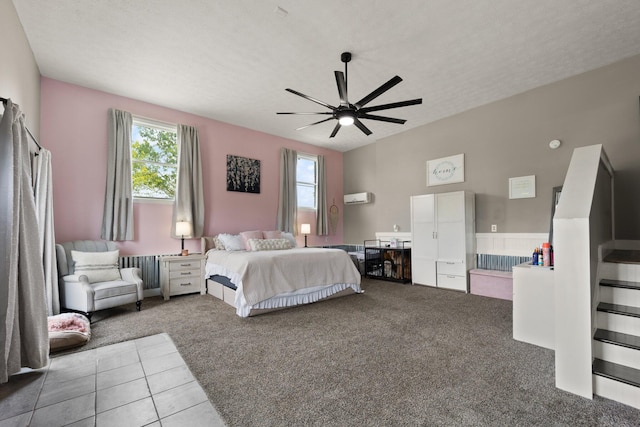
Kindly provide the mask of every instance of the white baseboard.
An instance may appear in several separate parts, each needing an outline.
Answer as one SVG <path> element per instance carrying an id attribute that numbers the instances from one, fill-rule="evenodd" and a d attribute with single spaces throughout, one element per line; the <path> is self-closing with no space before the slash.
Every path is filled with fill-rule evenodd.
<path id="1" fill-rule="evenodd" d="M 593 384 L 594 394 L 631 406 L 640 410 L 640 388 L 636 387 L 614 380 L 597 375 L 593 375 Z"/>

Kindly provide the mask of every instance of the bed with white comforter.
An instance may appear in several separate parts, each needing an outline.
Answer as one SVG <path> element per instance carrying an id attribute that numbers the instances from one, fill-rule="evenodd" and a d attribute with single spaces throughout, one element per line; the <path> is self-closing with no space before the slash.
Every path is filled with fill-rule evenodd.
<path id="1" fill-rule="evenodd" d="M 293 248 L 284 250 L 246 251 L 229 251 L 212 249 L 207 251 L 206 276 L 209 287 L 218 286 L 221 277 L 227 279 L 236 287 L 233 304 L 238 315 L 244 317 L 266 311 L 316 302 L 328 298 L 362 292 L 360 286 L 360 273 L 347 253 L 339 249 L 317 248 Z M 225 288 L 225 295 L 233 295 Z M 218 293 L 211 290 L 211 294 Z"/>

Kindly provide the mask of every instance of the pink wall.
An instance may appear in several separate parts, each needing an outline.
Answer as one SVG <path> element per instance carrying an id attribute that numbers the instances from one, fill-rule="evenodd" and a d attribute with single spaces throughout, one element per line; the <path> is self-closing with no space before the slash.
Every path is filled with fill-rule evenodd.
<path id="1" fill-rule="evenodd" d="M 52 152 L 54 214 L 56 241 L 60 242 L 79 239 L 100 239 L 106 174 L 107 140 L 107 113 L 109 108 L 121 109 L 136 115 L 165 122 L 191 125 L 198 128 L 202 159 L 205 194 L 205 235 L 212 235 L 222 232 L 236 233 L 241 231 L 258 229 L 269 230 L 275 229 L 277 212 L 280 148 L 285 147 L 309 154 L 325 155 L 327 171 L 327 199 L 330 206 L 335 200 L 340 210 L 340 218 L 335 236 L 309 236 L 309 245 L 338 244 L 343 242 L 342 214 L 343 186 L 343 157 L 342 153 L 259 132 L 171 109 L 42 77 L 41 84 L 41 144 Z M 146 202 L 134 204 L 134 241 L 119 242 L 121 254 L 155 254 L 178 253 L 181 241 L 170 237 L 172 205 Z M 259 159 L 261 163 L 261 194 L 226 192 L 226 154 Z M 200 242 L 196 239 L 185 240 L 185 247 L 192 252 L 200 252 Z M 300 222 L 312 223 L 312 233 L 315 233 L 315 219 L 302 214 Z M 304 242 L 300 235 L 297 241 Z"/>

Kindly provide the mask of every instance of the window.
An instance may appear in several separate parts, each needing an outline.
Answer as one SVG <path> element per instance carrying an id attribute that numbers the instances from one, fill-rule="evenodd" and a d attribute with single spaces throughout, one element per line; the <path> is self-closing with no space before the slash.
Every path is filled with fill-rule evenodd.
<path id="1" fill-rule="evenodd" d="M 297 168 L 296 172 L 297 178 L 297 202 L 298 208 L 316 209 L 317 179 L 317 157 L 308 155 L 298 154 L 297 159 Z"/>
<path id="2" fill-rule="evenodd" d="M 134 117 L 132 129 L 131 157 L 133 197 L 137 199 L 147 199 L 174 200 L 176 185 L 178 151 L 177 138 L 177 128 L 168 124 L 164 124 Z"/>

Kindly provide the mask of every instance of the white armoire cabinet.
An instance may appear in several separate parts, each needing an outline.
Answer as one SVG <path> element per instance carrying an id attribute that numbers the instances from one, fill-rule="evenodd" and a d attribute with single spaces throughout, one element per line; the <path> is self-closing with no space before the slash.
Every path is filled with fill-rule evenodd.
<path id="1" fill-rule="evenodd" d="M 475 193 L 464 191 L 447 193 L 411 196 L 412 251 L 412 282 L 416 284 L 440 287 L 468 292 L 468 270 L 475 268 Z"/>

